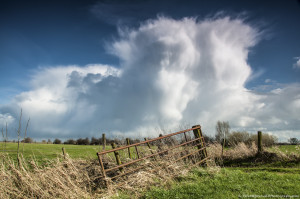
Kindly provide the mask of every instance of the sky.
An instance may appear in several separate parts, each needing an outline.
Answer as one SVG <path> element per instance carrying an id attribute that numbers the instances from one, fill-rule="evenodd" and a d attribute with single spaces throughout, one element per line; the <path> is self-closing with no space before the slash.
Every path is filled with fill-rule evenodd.
<path id="1" fill-rule="evenodd" d="M 291 136 L 300 139 L 300 47 L 299 39 L 300 1 L 295 0 L 253 1 L 226 0 L 194 1 L 168 0 L 156 1 L 152 0 L 104 1 L 91 0 L 81 1 L 30 1 L 0 0 L 0 128 L 8 125 L 10 139 L 15 138 L 21 111 L 22 110 L 21 128 L 24 133 L 27 120 L 31 118 L 27 134 L 36 140 L 59 138 L 100 137 L 103 132 L 110 136 L 131 137 L 156 136 L 162 132 L 166 133 L 200 124 L 207 135 L 214 136 L 216 121 L 229 121 L 232 131 L 246 131 L 254 133 L 259 130 L 277 136 L 280 141 L 287 141 Z"/>

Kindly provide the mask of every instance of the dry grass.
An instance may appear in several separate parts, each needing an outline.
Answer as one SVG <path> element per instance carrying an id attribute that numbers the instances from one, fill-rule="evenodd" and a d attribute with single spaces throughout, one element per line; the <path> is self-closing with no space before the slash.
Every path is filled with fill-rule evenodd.
<path id="1" fill-rule="evenodd" d="M 134 166 L 134 168 L 145 164 L 144 168 L 127 176 L 120 178 L 116 181 L 108 180 L 110 185 L 106 190 L 105 182 L 101 175 L 100 167 L 98 161 L 92 160 L 74 160 L 67 157 L 66 159 L 60 158 L 54 161 L 49 161 L 46 166 L 41 167 L 33 160 L 29 163 L 25 163 L 24 159 L 20 157 L 20 165 L 15 165 L 13 161 L 6 155 L 2 155 L 0 166 L 0 198 L 109 198 L 117 194 L 120 189 L 131 193 L 132 197 L 136 198 L 140 196 L 151 186 L 165 186 L 177 176 L 185 176 L 188 172 L 190 168 L 196 160 L 196 156 L 186 160 L 174 163 L 174 158 L 179 158 L 172 156 L 165 156 L 154 161 L 148 160 Z M 222 148 L 220 144 L 211 144 L 208 148 L 208 154 L 211 158 L 208 162 L 208 167 L 207 171 L 213 173 L 217 173 L 220 169 L 214 161 L 218 162 L 226 158 L 232 160 L 255 157 L 258 149 L 254 143 L 250 147 L 240 142 L 236 147 L 225 150 L 223 158 L 221 155 Z M 289 160 L 293 158 L 300 158 L 300 154 L 293 154 L 289 155 L 282 153 L 279 149 L 274 153 L 279 160 Z"/>
<path id="2" fill-rule="evenodd" d="M 252 144 L 249 146 L 243 143 L 239 143 L 234 147 L 228 149 L 224 151 L 224 155 L 222 158 L 222 147 L 220 144 L 216 143 L 210 145 L 208 149 L 208 155 L 214 160 L 218 163 L 223 163 L 223 160 L 230 160 L 231 162 L 237 160 L 245 160 L 248 158 L 255 161 L 265 162 L 276 161 L 295 161 L 300 160 L 300 147 L 296 146 L 296 152 L 291 153 L 287 153 L 283 152 L 276 146 L 272 147 L 272 151 L 270 148 L 265 148 L 263 153 L 261 154 L 257 154 L 257 147 L 253 141 Z"/>
<path id="3" fill-rule="evenodd" d="M 242 143 L 238 143 L 238 145 L 231 149 L 227 150 L 226 150 L 224 154 L 225 158 L 232 159 L 241 159 L 255 156 L 257 153 L 257 147 L 254 142 L 249 146 L 248 147 L 245 143 L 241 142 Z"/>
<path id="4" fill-rule="evenodd" d="M 3 160 L 0 166 L 0 179 L 1 183 L 0 190 L 0 198 L 89 198 L 93 197 L 97 198 L 100 194 L 93 191 L 98 186 L 92 181 L 95 181 L 93 174 L 97 169 L 98 165 L 95 163 L 84 161 L 74 161 L 68 158 L 62 162 L 58 160 L 54 162 L 49 163 L 50 166 L 44 167 L 42 168 L 36 164 L 33 160 L 29 164 L 25 164 L 25 161 L 21 161 L 20 166 L 14 164 L 12 160 L 4 155 L 0 158 Z"/>
<path id="5" fill-rule="evenodd" d="M 188 166 L 193 165 L 182 161 L 170 164 L 175 158 L 171 156 L 169 157 L 159 158 L 155 161 L 146 161 L 136 165 L 134 167 L 145 165 L 145 168 L 124 177 L 120 178 L 116 181 L 109 180 L 109 189 L 106 188 L 104 179 L 101 176 L 100 167 L 98 161 L 90 160 L 74 160 L 67 157 L 66 159 L 61 158 L 51 162 L 49 161 L 46 166 L 41 167 L 33 160 L 28 163 L 21 157 L 20 165 L 15 165 L 13 161 L 6 155 L 1 156 L 2 161 L 0 167 L 0 198 L 104 198 L 108 198 L 114 195 L 121 189 L 135 194 L 135 197 L 139 197 L 142 192 L 151 186 L 157 185 L 162 186 L 171 181 L 174 177 L 187 174 L 189 170 Z M 188 161 L 193 162 L 192 158 Z"/>

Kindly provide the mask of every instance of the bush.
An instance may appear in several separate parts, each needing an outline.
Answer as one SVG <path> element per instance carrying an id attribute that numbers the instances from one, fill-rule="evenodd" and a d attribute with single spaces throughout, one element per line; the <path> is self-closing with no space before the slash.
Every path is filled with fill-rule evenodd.
<path id="1" fill-rule="evenodd" d="M 76 141 L 72 139 L 69 139 L 63 143 L 66 144 L 70 144 L 75 145 L 76 143 Z"/>
<path id="2" fill-rule="evenodd" d="M 263 146 L 266 146 L 267 147 L 275 145 L 275 142 L 276 144 L 278 140 L 276 136 L 267 134 L 262 134 L 262 142 Z M 257 134 L 253 134 L 250 139 L 251 141 L 255 141 L 256 145 L 258 145 L 258 138 Z"/>
<path id="3" fill-rule="evenodd" d="M 85 138 L 85 139 L 80 138 L 78 139 L 77 140 L 77 145 L 89 145 L 90 143 L 89 138 Z"/>
<path id="4" fill-rule="evenodd" d="M 61 144 L 61 140 L 56 138 L 53 142 L 53 144 Z"/>
<path id="5" fill-rule="evenodd" d="M 214 138 L 207 135 L 203 135 L 205 142 L 206 143 L 212 143 L 216 140 Z"/>
<path id="6" fill-rule="evenodd" d="M 96 139 L 98 138 L 92 137 L 91 140 L 90 145 L 101 145 L 102 143 L 102 138 Z"/>
<path id="7" fill-rule="evenodd" d="M 290 138 L 288 141 L 291 143 L 289 144 L 294 144 L 295 145 L 299 143 L 300 143 L 298 139 L 296 138 Z"/>
<path id="8" fill-rule="evenodd" d="M 250 138 L 250 134 L 247 132 L 241 132 L 238 131 L 230 133 L 228 137 L 228 141 L 231 146 L 237 146 L 238 144 L 242 142 L 246 144 L 250 144 L 251 142 Z"/>
<path id="9" fill-rule="evenodd" d="M 25 143 L 33 143 L 33 142 L 32 138 L 28 137 L 27 136 L 24 140 Z"/>

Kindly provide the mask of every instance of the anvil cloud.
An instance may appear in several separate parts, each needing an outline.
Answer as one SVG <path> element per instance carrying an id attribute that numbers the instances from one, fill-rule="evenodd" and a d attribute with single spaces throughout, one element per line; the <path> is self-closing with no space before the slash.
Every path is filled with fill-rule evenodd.
<path id="1" fill-rule="evenodd" d="M 186 18 L 178 20 L 162 17 L 142 23 L 137 29 L 119 29 L 119 38 L 108 44 L 107 51 L 120 59 L 120 66 L 110 66 L 99 64 L 83 66 L 63 66 L 41 67 L 34 72 L 30 81 L 30 89 L 17 95 L 9 104 L 0 106 L 0 118 L 1 124 L 8 120 L 12 126 L 17 119 L 21 107 L 26 116 L 31 116 L 30 130 L 32 137 L 42 138 L 55 137 L 65 138 L 74 137 L 99 136 L 101 132 L 127 136 L 157 135 L 156 127 L 174 129 L 183 124 L 201 124 L 208 134 L 214 134 L 214 126 L 217 120 L 229 121 L 233 128 L 254 131 L 260 129 L 283 138 L 294 135 L 300 131 L 300 88 L 299 84 L 286 85 L 264 93 L 257 93 L 246 88 L 247 81 L 251 81 L 253 74 L 251 67 L 247 62 L 249 51 L 258 43 L 260 35 L 259 30 L 240 19 L 233 19 L 229 17 L 204 19 Z M 286 129 L 290 134 L 285 134 Z"/>

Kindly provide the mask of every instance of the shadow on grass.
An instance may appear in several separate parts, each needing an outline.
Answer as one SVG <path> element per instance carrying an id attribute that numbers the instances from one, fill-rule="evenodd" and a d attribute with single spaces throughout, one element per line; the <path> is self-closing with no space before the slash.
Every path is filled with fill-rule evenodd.
<path id="1" fill-rule="evenodd" d="M 295 168 L 299 167 L 300 169 L 300 158 L 298 157 L 283 158 L 274 153 L 264 151 L 263 153 L 248 157 L 244 158 L 233 159 L 225 157 L 222 164 L 226 167 L 285 167 L 291 167 Z"/>

